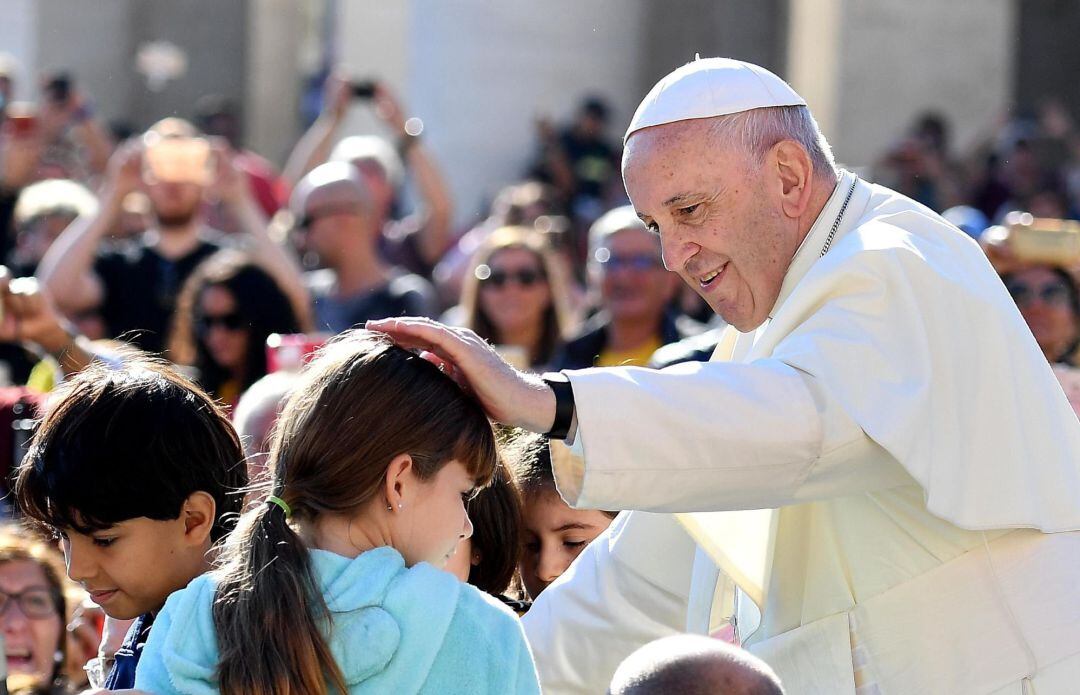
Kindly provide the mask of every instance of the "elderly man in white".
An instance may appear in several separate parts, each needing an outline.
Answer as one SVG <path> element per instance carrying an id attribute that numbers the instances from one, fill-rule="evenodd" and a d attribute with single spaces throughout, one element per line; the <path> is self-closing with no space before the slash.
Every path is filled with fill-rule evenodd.
<path id="1" fill-rule="evenodd" d="M 760 67 L 726 59 L 697 60 L 663 78 L 643 101 L 628 130 L 622 172 L 632 201 L 644 222 L 661 237 L 666 265 L 697 290 L 730 325 L 711 362 L 656 371 L 631 368 L 589 369 L 536 378 L 513 372 L 475 335 L 422 320 L 402 319 L 372 324 L 405 344 L 424 348 L 478 395 L 494 419 L 571 440 L 577 456 L 554 455 L 559 491 L 575 507 L 714 513 L 685 519 L 722 568 L 761 609 L 760 625 L 743 643 L 772 666 L 792 693 L 1067 693 L 1080 682 L 1080 425 L 1015 306 L 978 247 L 930 209 L 837 169 L 805 103 L 786 83 Z M 622 630 L 621 618 L 595 584 L 575 588 L 572 577 L 554 591 L 529 632 L 543 679 L 561 692 L 596 688 L 573 675 L 575 648 Z"/>

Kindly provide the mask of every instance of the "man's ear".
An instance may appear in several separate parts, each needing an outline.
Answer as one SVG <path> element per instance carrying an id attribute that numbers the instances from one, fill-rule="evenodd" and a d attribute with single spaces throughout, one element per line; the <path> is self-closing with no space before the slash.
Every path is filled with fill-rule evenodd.
<path id="1" fill-rule="evenodd" d="M 195 491 L 184 502 L 180 513 L 185 525 L 185 538 L 193 545 L 201 546 L 210 538 L 212 529 L 215 524 L 216 516 L 216 502 L 210 494 L 204 491 Z"/>
<path id="2" fill-rule="evenodd" d="M 411 501 L 414 492 L 412 488 L 416 479 L 412 457 L 408 454 L 400 454 L 393 459 L 387 468 L 384 481 L 384 492 L 389 511 L 396 512 L 403 509 L 405 504 Z"/>
<path id="3" fill-rule="evenodd" d="M 784 140 L 774 145 L 767 160 L 777 174 L 781 206 L 786 217 L 794 219 L 802 217 L 808 207 L 812 193 L 813 165 L 807 152 L 801 145 L 792 140 Z"/>

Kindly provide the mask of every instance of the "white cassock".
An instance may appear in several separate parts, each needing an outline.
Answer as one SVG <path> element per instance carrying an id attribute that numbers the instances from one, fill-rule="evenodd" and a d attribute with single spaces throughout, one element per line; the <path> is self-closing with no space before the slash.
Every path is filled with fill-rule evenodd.
<path id="1" fill-rule="evenodd" d="M 571 371 L 578 427 L 574 447 L 584 458 L 553 455 L 558 489 L 576 507 L 680 512 L 679 518 L 761 611 L 760 625 L 743 643 L 775 668 L 791 694 L 961 693 L 1080 693 L 1080 423 L 1014 304 L 978 246 L 932 212 L 908 199 L 845 173 L 790 267 L 770 319 L 752 334 L 726 333 L 711 363 L 678 365 L 661 371 L 627 368 Z M 578 648 L 633 629 L 636 618 L 611 586 L 570 576 L 539 597 L 537 618 L 525 624 L 547 692 L 604 692 L 603 670 L 574 664 Z M 666 555 L 662 545 L 653 548 L 675 584 L 689 576 L 690 553 L 678 548 Z M 850 189 L 850 200 L 830 245 L 830 234 Z M 649 613 L 649 600 L 637 598 L 638 612 Z M 657 634 L 679 628 L 670 618 Z M 625 570 L 608 562 L 606 573 Z M 591 620 L 578 618 L 587 604 Z"/>

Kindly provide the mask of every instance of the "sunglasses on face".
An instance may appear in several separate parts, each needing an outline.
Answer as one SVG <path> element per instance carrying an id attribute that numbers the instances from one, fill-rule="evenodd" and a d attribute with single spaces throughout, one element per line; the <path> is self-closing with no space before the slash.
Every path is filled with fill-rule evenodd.
<path id="1" fill-rule="evenodd" d="M 658 257 L 648 254 L 613 255 L 608 248 L 600 248 L 595 252 L 594 257 L 604 271 L 609 272 L 620 270 L 645 271 L 661 268 L 661 261 Z"/>
<path id="2" fill-rule="evenodd" d="M 12 603 L 17 603 L 23 614 L 30 618 L 45 618 L 54 616 L 57 611 L 52 592 L 46 587 L 30 587 L 19 593 L 9 593 L 0 591 L 0 615 L 3 615 Z"/>
<path id="3" fill-rule="evenodd" d="M 347 204 L 345 205 L 331 205 L 308 211 L 295 223 L 298 229 L 306 231 L 319 219 L 338 215 L 354 215 L 360 212 L 356 205 Z"/>
<path id="4" fill-rule="evenodd" d="M 477 267 L 475 274 L 483 285 L 502 289 L 508 282 L 514 282 L 523 287 L 531 287 L 546 280 L 545 274 L 536 269 L 525 268 L 509 271 L 498 269 L 493 269 L 485 263 Z"/>
<path id="5" fill-rule="evenodd" d="M 1063 283 L 1049 283 L 1034 287 L 1027 283 L 1021 282 L 1011 282 L 1006 285 L 1008 291 L 1018 306 L 1026 306 L 1030 304 L 1037 298 L 1045 304 L 1052 306 L 1065 306 L 1070 303 L 1069 290 Z"/>
<path id="6" fill-rule="evenodd" d="M 231 313 L 219 315 L 203 315 L 198 320 L 198 329 L 200 333 L 204 334 L 208 332 L 215 326 L 219 326 L 227 330 L 234 331 L 239 330 L 245 327 L 244 319 L 237 313 Z"/>

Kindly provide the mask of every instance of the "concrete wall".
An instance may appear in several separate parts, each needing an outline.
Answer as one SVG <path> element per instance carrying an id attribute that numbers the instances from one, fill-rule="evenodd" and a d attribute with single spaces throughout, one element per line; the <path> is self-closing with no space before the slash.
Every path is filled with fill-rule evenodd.
<path id="1" fill-rule="evenodd" d="M 3 0 L 3 21 L 0 21 L 0 53 L 5 53 L 16 62 L 16 83 L 15 100 L 36 100 L 37 51 L 38 14 L 35 0 Z"/>
<path id="2" fill-rule="evenodd" d="M 1010 104 L 1017 29 L 1013 0 L 807 0 L 793 9 L 789 40 L 789 61 L 801 61 L 789 67 L 796 90 L 808 86 L 808 103 L 817 113 L 839 160 L 853 166 L 870 165 L 911 123 L 915 116 L 929 108 L 946 114 L 953 128 L 954 143 L 962 148 L 987 129 Z"/>
<path id="3" fill-rule="evenodd" d="M 664 75 L 694 58 L 695 52 L 704 57 L 727 57 L 753 62 L 782 75 L 785 71 L 787 0 L 664 0 L 645 3 L 646 27 L 641 46 L 645 58 L 638 90 L 642 96 Z"/>
<path id="4" fill-rule="evenodd" d="M 303 13 L 296 0 L 249 0 L 246 37 L 247 44 L 245 72 L 245 144 L 251 149 L 279 163 L 283 162 L 295 141 L 299 128 L 299 101 L 301 85 L 300 54 L 303 37 Z"/>
<path id="5" fill-rule="evenodd" d="M 134 49 L 133 0 L 96 0 L 91 3 L 80 0 L 42 0 L 37 3 L 38 23 L 36 67 L 41 72 L 63 70 L 71 73 L 76 81 L 92 98 L 101 116 L 107 120 L 130 116 L 133 96 L 138 87 L 139 78 L 134 68 Z"/>
<path id="6" fill-rule="evenodd" d="M 1035 110 L 1041 102 L 1049 97 L 1059 100 L 1070 110 L 1074 119 L 1080 119 L 1080 14 L 1080 4 L 1074 0 L 1023 0 L 1018 10 L 1018 46 L 1014 85 L 1015 97 L 1018 107 L 1031 111 Z"/>
<path id="7" fill-rule="evenodd" d="M 136 47 L 150 41 L 167 41 L 181 48 L 187 56 L 187 72 L 182 78 L 168 83 L 161 91 L 152 92 L 142 80 L 135 85 L 132 101 L 132 112 L 143 125 L 168 116 L 191 117 L 196 99 L 207 94 L 219 94 L 242 101 L 244 93 L 246 42 L 246 0 L 182 0 L 139 0 L 134 6 L 133 19 Z"/>
<path id="8" fill-rule="evenodd" d="M 456 219 L 463 225 L 478 219 L 483 206 L 501 186 L 520 179 L 534 153 L 535 118 L 546 115 L 560 121 L 570 116 L 584 94 L 596 92 L 608 98 L 613 108 L 612 137 L 617 140 L 642 94 L 639 86 L 644 13 L 642 0 L 553 0 L 541 3 L 513 0 L 494 3 L 481 0 L 413 0 L 407 3 L 342 2 L 340 38 L 343 60 L 360 74 L 378 74 L 403 87 L 402 97 L 409 112 L 425 119 L 425 138 L 447 176 L 458 206 Z M 358 115 L 350 123 L 350 128 L 360 129 L 364 122 Z"/>

